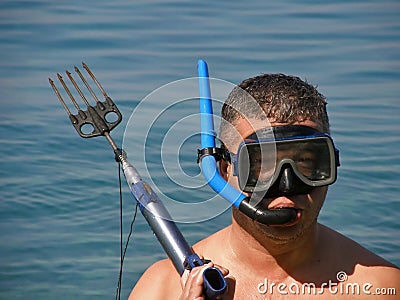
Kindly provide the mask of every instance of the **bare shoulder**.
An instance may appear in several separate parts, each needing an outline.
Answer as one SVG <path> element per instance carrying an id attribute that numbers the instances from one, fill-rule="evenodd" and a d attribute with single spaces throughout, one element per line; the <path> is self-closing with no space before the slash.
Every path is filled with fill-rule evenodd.
<path id="1" fill-rule="evenodd" d="M 355 241 L 345 236 L 338 232 L 323 225 L 319 224 L 320 243 L 325 246 L 321 249 L 327 251 L 327 253 L 331 252 L 335 253 L 337 257 L 340 257 L 341 261 L 346 261 L 351 262 L 354 260 L 359 262 L 360 264 L 372 266 L 376 266 L 395 267 L 395 266 L 386 260 L 367 249 Z"/>
<path id="2" fill-rule="evenodd" d="M 320 231 L 322 242 L 325 245 L 322 250 L 326 252 L 331 258 L 332 266 L 337 272 L 342 272 L 346 273 L 347 281 L 370 284 L 374 287 L 382 288 L 387 287 L 395 287 L 398 293 L 400 292 L 400 269 L 395 265 L 374 253 L 353 240 L 327 227 L 320 225 Z"/>
<path id="3" fill-rule="evenodd" d="M 155 263 L 146 270 L 137 283 L 133 289 L 129 297 L 129 300 L 146 299 L 164 299 L 178 299 L 181 293 L 180 278 L 178 274 L 169 259 L 165 259 Z"/>
<path id="4" fill-rule="evenodd" d="M 393 266 L 388 266 L 378 265 L 370 266 L 358 265 L 355 269 L 354 273 L 348 281 L 360 283 L 366 290 L 366 294 L 370 295 L 384 295 L 391 296 L 392 300 L 394 295 L 399 295 L 400 291 L 400 271 L 397 267 Z"/>

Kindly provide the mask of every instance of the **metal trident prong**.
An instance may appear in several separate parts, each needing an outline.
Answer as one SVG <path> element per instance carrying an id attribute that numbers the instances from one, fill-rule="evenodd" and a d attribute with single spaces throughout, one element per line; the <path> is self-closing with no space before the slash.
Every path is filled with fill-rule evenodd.
<path id="1" fill-rule="evenodd" d="M 49 78 L 50 84 L 60 101 L 66 110 L 72 123 L 80 136 L 86 138 L 88 138 L 103 135 L 109 140 L 109 132 L 121 122 L 122 116 L 120 112 L 112 100 L 107 94 L 89 68 L 85 63 L 82 63 L 84 68 L 96 84 L 104 96 L 106 101 L 100 101 L 79 69 L 75 65 L 74 69 L 96 102 L 96 105 L 92 106 L 87 99 L 79 86 L 69 71 L 66 71 L 67 76 L 87 108 L 86 110 L 82 110 L 65 82 L 60 74 L 56 74 L 66 93 L 77 110 L 78 114 L 73 114 L 68 107 L 53 81 Z M 91 132 L 87 132 L 87 130 L 82 130 L 85 125 L 90 125 L 93 130 Z M 106 116 L 110 114 L 114 114 L 116 118 L 108 118 L 116 121 L 108 121 Z"/>

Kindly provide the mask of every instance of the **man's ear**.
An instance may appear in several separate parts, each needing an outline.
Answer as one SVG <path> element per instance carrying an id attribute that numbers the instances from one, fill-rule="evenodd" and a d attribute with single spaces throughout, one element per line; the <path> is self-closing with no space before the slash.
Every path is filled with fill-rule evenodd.
<path id="1" fill-rule="evenodd" d="M 220 159 L 222 160 L 219 160 L 219 171 L 221 176 L 227 181 L 228 181 L 230 173 L 231 164 L 224 160 L 224 159 Z"/>

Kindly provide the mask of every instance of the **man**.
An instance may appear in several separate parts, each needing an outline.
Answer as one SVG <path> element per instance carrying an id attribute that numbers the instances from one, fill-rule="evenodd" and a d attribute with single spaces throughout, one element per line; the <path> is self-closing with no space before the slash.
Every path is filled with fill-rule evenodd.
<path id="1" fill-rule="evenodd" d="M 311 299 L 316 298 L 327 299 L 334 297 L 374 299 L 379 294 L 385 294 L 388 299 L 395 299 L 400 292 L 400 272 L 398 268 L 349 239 L 317 222 L 317 218 L 326 196 L 329 184 L 335 181 L 338 155 L 329 136 L 329 126 L 325 98 L 312 86 L 295 77 L 278 74 L 267 74 L 245 80 L 231 92 L 222 109 L 222 119 L 220 138 L 233 158 L 242 148 L 247 150 L 250 162 L 247 169 L 228 159 L 220 161 L 220 173 L 230 184 L 243 191 L 250 197 L 258 195 L 258 206 L 270 210 L 285 208 L 296 212 L 294 220 L 280 225 L 265 225 L 255 221 L 237 209 L 232 207 L 232 224 L 193 246 L 196 253 L 213 262 L 186 272 L 180 279 L 169 259 L 157 262 L 145 272 L 131 293 L 130 299 L 202 299 L 202 271 L 207 267 L 215 264 L 227 279 L 228 289 L 221 299 Z M 254 156 L 263 154 L 262 146 L 268 143 L 261 134 L 268 128 L 270 123 L 276 138 L 276 171 L 266 176 L 270 186 L 260 184 L 264 165 Z M 261 114 L 248 105 L 249 99 L 243 91 L 249 94 L 263 110 Z M 246 180 L 240 180 L 241 173 L 245 173 Z"/>

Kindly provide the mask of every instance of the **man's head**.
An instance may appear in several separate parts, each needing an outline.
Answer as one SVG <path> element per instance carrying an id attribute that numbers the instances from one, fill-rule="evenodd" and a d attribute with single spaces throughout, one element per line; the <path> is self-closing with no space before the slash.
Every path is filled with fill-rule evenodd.
<path id="1" fill-rule="evenodd" d="M 322 132 L 329 133 L 329 121 L 326 109 L 326 100 L 324 96 L 318 92 L 316 88 L 297 77 L 280 74 L 266 74 L 247 79 L 240 83 L 229 95 L 222 108 L 221 114 L 222 120 L 220 130 L 220 137 L 225 144 L 236 138 L 232 134 L 232 125 L 236 124 L 238 120 L 245 118 L 252 119 L 263 119 L 268 118 L 270 123 L 291 124 L 309 120 L 316 123 Z M 261 114 L 259 107 L 264 111 Z M 255 105 L 254 100 L 260 106 Z"/>
<path id="2" fill-rule="evenodd" d="M 323 133 L 329 133 L 329 122 L 326 110 L 326 98 L 318 92 L 316 88 L 296 77 L 279 74 L 265 74 L 244 81 L 230 93 L 222 108 L 222 118 L 220 132 L 220 138 L 231 153 L 236 153 L 240 143 L 255 132 L 271 126 L 301 125 L 306 126 Z M 265 193 L 260 204 L 266 208 L 271 209 L 289 207 L 297 210 L 298 216 L 294 224 L 286 228 L 285 235 L 281 232 L 273 232 L 278 229 L 269 229 L 270 237 L 277 240 L 283 240 L 292 239 L 299 235 L 315 222 L 325 198 L 327 187 L 321 186 L 307 191 L 302 194 L 294 194 L 271 196 Z M 220 173 L 233 185 L 238 188 L 238 178 L 234 175 L 232 163 L 220 162 Z M 234 209 L 234 217 L 236 221 L 246 228 L 246 224 L 253 224 L 249 219 Z"/>

